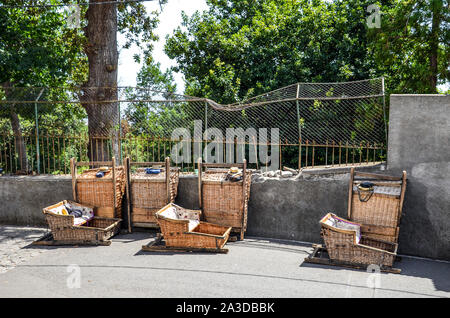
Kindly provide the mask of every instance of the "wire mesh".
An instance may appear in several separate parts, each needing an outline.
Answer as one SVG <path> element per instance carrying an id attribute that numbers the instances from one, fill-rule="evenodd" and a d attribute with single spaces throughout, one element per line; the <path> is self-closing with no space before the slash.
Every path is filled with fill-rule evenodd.
<path id="1" fill-rule="evenodd" d="M 379 78 L 370 80 L 342 83 L 298 83 L 239 102 L 227 105 L 222 105 L 208 99 L 152 90 L 147 88 L 125 87 L 110 88 L 106 87 L 53 88 L 27 87 L 0 87 L 0 166 L 5 172 L 28 173 L 35 171 L 41 173 L 66 173 L 70 157 L 103 161 L 114 155 L 119 158 L 129 155 L 135 160 L 159 161 L 171 151 L 178 139 L 171 134 L 178 128 L 186 128 L 194 139 L 195 120 L 201 122 L 201 133 L 212 128 L 221 133 L 223 138 L 231 137 L 232 142 L 246 144 L 246 155 L 251 144 L 265 143 L 280 145 L 280 165 L 303 166 L 326 164 L 332 162 L 332 152 L 340 150 L 338 162 L 369 162 L 383 160 L 386 141 L 386 112 L 384 101 L 384 79 Z M 270 130 L 277 127 L 280 139 L 272 140 Z M 267 133 L 267 141 L 260 138 L 264 128 Z M 208 141 L 203 135 L 204 144 Z M 194 164 L 186 165 L 193 169 Z"/>

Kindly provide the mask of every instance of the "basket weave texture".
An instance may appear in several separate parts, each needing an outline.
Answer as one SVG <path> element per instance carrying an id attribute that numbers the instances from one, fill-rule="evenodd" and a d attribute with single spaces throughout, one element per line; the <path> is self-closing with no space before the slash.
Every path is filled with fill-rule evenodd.
<path id="1" fill-rule="evenodd" d="M 231 228 L 204 222 L 199 222 L 197 226 L 193 229 L 189 230 L 189 223 L 190 219 L 176 219 L 166 218 L 160 214 L 167 208 L 174 207 L 179 212 L 192 215 L 191 220 L 199 220 L 201 212 L 200 210 L 188 210 L 171 203 L 156 213 L 156 218 L 167 246 L 174 247 L 199 248 L 220 249 L 225 245 L 228 239 Z"/>
<path id="2" fill-rule="evenodd" d="M 166 173 L 164 171 L 156 175 L 148 174 L 142 171 L 144 169 L 138 169 L 136 173 L 131 175 L 131 203 L 133 207 L 132 221 L 135 222 L 152 223 L 156 223 L 155 213 L 168 204 L 168 198 L 166 184 Z M 171 169 L 169 180 L 169 184 L 170 198 L 169 203 L 173 203 L 177 195 L 179 179 L 179 169 Z"/>
<path id="3" fill-rule="evenodd" d="M 399 181 L 391 181 L 375 179 L 360 179 L 352 181 L 351 196 L 349 203 L 351 207 L 349 218 L 353 221 L 363 224 L 362 230 L 364 235 L 372 238 L 379 239 L 395 243 L 398 242 L 399 229 L 402 211 L 402 191 L 405 192 L 406 183 Z M 360 200 L 357 185 L 364 181 L 375 182 L 373 193 L 366 202 Z M 378 183 L 382 182 L 381 186 L 375 185 Z"/>
<path id="4" fill-rule="evenodd" d="M 97 178 L 96 174 L 100 169 L 90 169 L 85 171 L 77 177 L 76 185 L 77 191 L 77 201 L 80 203 L 95 206 L 97 209 L 96 213 L 98 216 L 110 218 L 122 218 L 122 200 L 126 184 L 125 172 L 123 167 L 115 167 L 115 175 L 116 183 L 114 192 L 114 187 L 112 175 L 112 168 L 108 170 L 102 178 Z M 116 204 L 114 205 L 114 195 Z"/>
<path id="5" fill-rule="evenodd" d="M 322 227 L 321 234 L 325 243 L 330 259 L 347 263 L 368 265 L 372 264 L 384 266 L 392 267 L 396 256 L 397 244 L 385 241 L 378 240 L 362 236 L 360 241 L 356 244 L 356 231 L 343 230 L 324 223 L 323 220 L 330 215 L 326 215 L 320 222 Z"/>
<path id="6" fill-rule="evenodd" d="M 121 219 L 96 217 L 89 221 L 88 226 L 74 226 L 74 216 L 70 215 L 59 215 L 49 212 L 48 208 L 44 208 L 43 212 L 54 239 L 58 241 L 69 241 L 92 242 L 106 241 L 107 240 L 119 232 Z"/>
<path id="7" fill-rule="evenodd" d="M 250 196 L 251 180 L 251 172 L 246 173 L 245 191 L 243 191 L 243 181 L 234 182 L 230 181 L 224 181 L 224 176 L 227 174 L 223 172 L 212 173 L 206 173 L 202 179 L 202 201 L 203 213 L 206 221 L 220 225 L 230 227 L 234 230 L 238 230 L 242 228 L 242 218 L 244 218 L 244 231 L 247 226 L 248 202 Z"/>

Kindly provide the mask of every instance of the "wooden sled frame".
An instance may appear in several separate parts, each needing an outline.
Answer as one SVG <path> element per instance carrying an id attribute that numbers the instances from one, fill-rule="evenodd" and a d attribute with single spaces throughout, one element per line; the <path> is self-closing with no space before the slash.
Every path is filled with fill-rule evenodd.
<path id="1" fill-rule="evenodd" d="M 202 158 L 198 158 L 198 184 L 199 204 L 199 208 L 203 211 L 203 203 L 202 182 L 202 178 L 203 168 L 207 169 L 210 168 L 229 168 L 233 167 L 242 168 L 242 172 L 243 176 L 242 180 L 243 182 L 243 192 L 244 204 L 245 206 L 245 197 L 247 184 L 247 161 L 245 158 L 242 163 L 236 163 L 232 164 L 222 163 L 203 163 Z M 239 240 L 244 240 L 245 224 L 245 220 L 247 216 L 248 210 L 246 214 L 244 206 L 242 206 L 243 211 L 242 215 L 241 224 L 241 228 L 232 228 L 231 232 L 239 234 Z M 233 238 L 228 240 L 232 242 L 238 240 Z"/>
<path id="2" fill-rule="evenodd" d="M 228 253 L 228 249 L 224 248 L 213 249 L 211 248 L 199 248 L 177 247 L 169 247 L 164 244 L 162 240 L 163 240 L 161 233 L 158 233 L 156 239 L 148 244 L 147 245 L 143 245 L 141 250 L 145 252 L 165 252 L 169 253 L 174 252 L 189 252 L 212 253 L 221 253 L 225 254 Z"/>
<path id="3" fill-rule="evenodd" d="M 368 266 L 366 265 L 350 263 L 348 262 L 331 260 L 328 256 L 323 256 L 326 252 L 328 255 L 326 248 L 320 244 L 313 244 L 312 247 L 314 248 L 313 253 L 304 259 L 304 263 L 309 263 L 322 265 L 343 267 L 361 270 L 367 270 Z M 382 266 L 380 269 L 381 272 L 384 272 L 397 274 L 401 273 L 401 269 L 390 267 Z"/>
<path id="4" fill-rule="evenodd" d="M 160 227 L 156 224 L 144 223 L 137 222 L 133 223 L 131 219 L 133 211 L 131 201 L 132 190 L 131 189 L 131 166 L 136 166 L 140 167 L 158 165 L 164 166 L 166 173 L 165 180 L 166 184 L 167 197 L 166 204 L 170 203 L 170 173 L 167 173 L 167 171 L 171 172 L 170 162 L 170 158 L 166 157 L 164 162 L 131 162 L 129 156 L 123 160 L 123 166 L 125 167 L 126 179 L 126 186 L 127 210 L 128 228 L 128 232 L 132 233 L 132 227 L 149 228 L 157 229 Z M 172 168 L 175 169 L 180 169 L 178 168 Z"/>

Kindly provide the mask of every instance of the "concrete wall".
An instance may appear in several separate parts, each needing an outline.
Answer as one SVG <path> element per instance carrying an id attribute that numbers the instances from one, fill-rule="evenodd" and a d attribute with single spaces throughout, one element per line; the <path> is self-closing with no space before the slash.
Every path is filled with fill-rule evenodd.
<path id="1" fill-rule="evenodd" d="M 72 200 L 72 191 L 71 178 L 64 176 L 11 176 L 2 176 L 0 179 L 0 223 L 6 224 L 29 225 L 46 225 L 45 219 L 42 213 L 42 208 L 66 199 Z"/>
<path id="2" fill-rule="evenodd" d="M 436 95 L 391 95 L 390 102 L 390 116 L 387 169 L 393 173 L 398 173 L 402 170 L 406 170 L 408 175 L 408 181 L 400 233 L 400 250 L 410 254 L 450 260 L 450 96 Z"/>

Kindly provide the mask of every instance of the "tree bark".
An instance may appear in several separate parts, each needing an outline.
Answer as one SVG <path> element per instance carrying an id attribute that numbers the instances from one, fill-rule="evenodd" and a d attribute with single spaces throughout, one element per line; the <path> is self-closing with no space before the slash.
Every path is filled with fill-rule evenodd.
<path id="1" fill-rule="evenodd" d="M 430 52 L 430 88 L 432 93 L 438 92 L 437 91 L 438 64 L 439 37 L 440 27 L 442 18 L 443 2 L 442 0 L 432 0 L 431 7 L 432 5 L 432 27 L 431 31 Z"/>
<path id="2" fill-rule="evenodd" d="M 91 161 L 106 161 L 111 160 L 111 153 L 109 147 L 109 142 L 111 142 L 112 148 L 112 152 L 119 161 L 118 135 L 119 119 L 118 103 L 113 101 L 117 101 L 118 97 L 117 86 L 117 69 L 118 61 L 117 38 L 117 4 L 111 4 L 93 5 L 91 4 L 86 12 L 86 16 L 88 23 L 84 31 L 87 39 L 87 44 L 84 48 L 88 58 L 89 70 L 88 80 L 83 87 L 83 93 L 81 98 L 82 104 L 87 111 L 88 119 L 89 143 L 88 156 Z M 103 2 L 109 0 L 90 0 L 90 2 Z"/>
<path id="3" fill-rule="evenodd" d="M 20 167 L 20 171 L 23 173 L 28 174 L 29 171 L 27 154 L 26 149 L 25 143 L 22 132 L 19 118 L 15 110 L 14 104 L 11 104 L 10 109 L 10 120 L 14 136 L 15 153 L 18 155 L 19 159 Z"/>
<path id="4" fill-rule="evenodd" d="M 23 172 L 28 174 L 29 170 L 28 161 L 25 142 L 21 128 L 20 120 L 16 111 L 15 104 L 11 103 L 9 107 L 9 114 L 11 126 L 13 131 L 14 139 L 15 154 L 17 154 L 19 158 L 20 169 L 19 170 Z M 13 84 L 9 81 L 0 84 L 2 85 L 4 91 L 7 100 L 10 96 L 13 88 Z"/>

